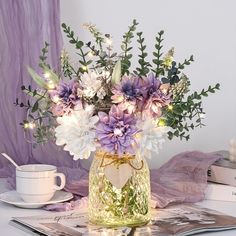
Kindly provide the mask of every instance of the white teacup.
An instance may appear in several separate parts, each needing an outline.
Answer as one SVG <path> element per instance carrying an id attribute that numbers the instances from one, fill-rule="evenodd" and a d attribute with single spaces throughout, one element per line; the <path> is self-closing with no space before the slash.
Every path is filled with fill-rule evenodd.
<path id="1" fill-rule="evenodd" d="M 23 165 L 19 167 L 22 169 L 16 169 L 16 190 L 21 197 L 25 202 L 34 203 L 40 203 L 49 201 L 53 196 L 56 190 L 60 190 L 64 188 L 65 184 L 65 175 L 62 173 L 57 173 L 57 169 L 54 165 L 34 164 L 27 165 Z M 56 185 L 57 176 L 60 178 L 60 186 Z"/>

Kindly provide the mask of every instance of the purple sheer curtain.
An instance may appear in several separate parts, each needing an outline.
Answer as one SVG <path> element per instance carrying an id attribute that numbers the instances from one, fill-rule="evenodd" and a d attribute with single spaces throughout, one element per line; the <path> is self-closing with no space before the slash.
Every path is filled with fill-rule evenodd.
<path id="1" fill-rule="evenodd" d="M 24 138 L 23 131 L 19 124 L 26 116 L 26 111 L 13 105 L 17 97 L 21 101 L 26 102 L 26 97 L 21 90 L 22 85 L 28 85 L 33 83 L 26 70 L 26 66 L 28 65 L 37 70 L 38 66 L 38 61 L 41 49 L 46 41 L 50 44 L 49 53 L 49 61 L 55 70 L 59 68 L 58 60 L 60 55 L 60 51 L 62 47 L 62 38 L 60 28 L 60 9 L 59 0 L 4 0 L 0 2 L 0 115 L 1 119 L 0 126 L 0 151 L 8 153 L 18 164 L 35 163 L 45 163 L 72 168 L 78 168 L 79 176 L 86 174 L 86 170 L 81 165 L 79 161 L 75 162 L 68 154 L 52 143 L 47 144 L 43 146 L 38 145 L 38 147 L 34 149 L 31 144 L 26 142 Z M 14 169 L 0 156 L 0 177 L 5 177 L 10 175 Z"/>

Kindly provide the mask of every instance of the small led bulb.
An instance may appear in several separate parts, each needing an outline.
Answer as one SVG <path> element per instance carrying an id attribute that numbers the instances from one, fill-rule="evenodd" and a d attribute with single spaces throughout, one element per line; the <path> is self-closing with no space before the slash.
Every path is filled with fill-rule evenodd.
<path id="1" fill-rule="evenodd" d="M 35 124 L 33 122 L 29 122 L 31 123 L 28 123 L 28 128 L 30 129 L 34 129 L 35 128 Z"/>
<path id="2" fill-rule="evenodd" d="M 46 79 L 50 78 L 51 75 L 50 72 L 46 72 L 45 71 L 44 76 Z"/>
<path id="3" fill-rule="evenodd" d="M 24 128 L 27 129 L 29 128 L 29 123 L 24 123 Z"/>
<path id="4" fill-rule="evenodd" d="M 55 88 L 55 85 L 53 81 L 51 80 L 49 80 L 47 84 L 49 90 L 51 90 Z"/>
<path id="5" fill-rule="evenodd" d="M 165 125 L 165 121 L 163 120 L 159 120 L 158 125 L 160 127 L 164 127 Z"/>
<path id="6" fill-rule="evenodd" d="M 87 71 L 87 66 L 82 65 L 84 66 L 81 67 L 83 71 Z"/>

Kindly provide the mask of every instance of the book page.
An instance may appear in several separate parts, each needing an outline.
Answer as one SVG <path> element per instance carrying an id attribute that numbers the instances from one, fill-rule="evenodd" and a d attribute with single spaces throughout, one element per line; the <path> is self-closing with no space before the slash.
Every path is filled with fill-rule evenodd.
<path id="1" fill-rule="evenodd" d="M 21 217 L 13 218 L 14 221 L 32 228 L 37 231 L 49 236 L 57 236 L 61 235 L 65 236 L 98 235 L 102 236 L 107 235 L 107 236 L 126 235 L 142 236 L 155 235 L 189 235 L 193 233 L 208 231 L 215 231 L 236 228 L 236 218 L 219 212 L 197 206 L 193 204 L 179 204 L 181 205 L 176 205 L 163 209 L 155 209 L 152 213 L 152 218 L 149 224 L 141 227 L 135 227 L 133 228 L 129 227 L 107 228 L 100 226 L 90 224 L 88 219 L 87 212 L 80 212 L 74 211 L 70 212 L 56 213 L 46 217 L 41 216 L 27 217 Z"/>

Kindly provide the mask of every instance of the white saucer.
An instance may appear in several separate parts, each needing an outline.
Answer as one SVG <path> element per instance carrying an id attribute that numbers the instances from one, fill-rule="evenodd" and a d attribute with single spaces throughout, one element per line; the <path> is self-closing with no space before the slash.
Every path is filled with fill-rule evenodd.
<path id="1" fill-rule="evenodd" d="M 17 206 L 17 207 L 26 208 L 40 208 L 44 206 L 45 205 L 63 202 L 69 200 L 73 198 L 73 196 L 71 193 L 63 191 L 56 191 L 52 199 L 49 201 L 41 203 L 30 203 L 24 202 L 16 191 L 8 191 L 10 192 L 5 192 L 1 194 L 0 195 L 0 201 Z"/>

